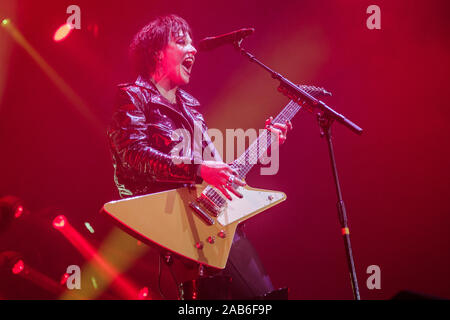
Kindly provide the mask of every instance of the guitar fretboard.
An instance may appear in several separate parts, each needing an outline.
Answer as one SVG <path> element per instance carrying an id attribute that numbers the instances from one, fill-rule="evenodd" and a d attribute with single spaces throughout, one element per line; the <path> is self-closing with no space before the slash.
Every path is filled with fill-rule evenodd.
<path id="1" fill-rule="evenodd" d="M 229 165 L 238 172 L 238 175 L 242 180 L 252 168 L 266 153 L 270 146 L 274 143 L 276 139 L 276 135 L 271 133 L 268 129 L 265 129 L 253 143 L 249 147 L 242 155 Z M 274 118 L 273 123 L 283 123 L 283 124 L 287 121 L 292 119 L 295 115 L 301 108 L 298 104 L 291 100 L 280 113 Z"/>
<path id="2" fill-rule="evenodd" d="M 239 178 L 244 179 L 247 174 L 252 168 L 266 153 L 270 146 L 274 143 L 277 138 L 276 134 L 272 134 L 269 129 L 265 129 L 243 154 L 230 164 L 230 167 L 237 171 Z M 292 100 L 291 100 L 274 119 L 271 123 L 278 123 L 283 124 L 287 121 L 292 119 L 301 109 L 301 106 Z M 203 192 L 208 198 L 216 203 L 220 207 L 225 204 L 225 200 L 215 189 L 210 186 L 208 186 Z M 315 97 L 329 94 L 326 90 L 312 86 L 298 86 L 303 90 Z"/>

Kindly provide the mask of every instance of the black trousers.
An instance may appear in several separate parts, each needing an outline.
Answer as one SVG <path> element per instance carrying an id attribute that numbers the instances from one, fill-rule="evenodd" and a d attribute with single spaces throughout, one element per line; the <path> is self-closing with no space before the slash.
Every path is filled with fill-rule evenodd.
<path id="1" fill-rule="evenodd" d="M 255 249 L 251 243 L 246 237 L 243 231 L 238 226 L 233 242 L 226 267 L 221 273 L 221 275 L 232 277 L 231 288 L 232 299 L 253 299 L 261 296 L 274 290 L 271 280 L 264 268 L 262 263 Z"/>
<path id="2" fill-rule="evenodd" d="M 196 284 L 191 281 L 198 278 L 198 274 L 194 275 L 198 269 L 198 264 L 183 259 L 175 260 L 183 263 L 175 263 L 169 267 L 171 270 L 172 276 L 178 286 L 180 297 L 184 299 L 192 299 L 193 292 L 197 290 L 197 299 L 227 299 L 240 300 L 257 299 L 274 290 L 271 280 L 264 268 L 262 263 L 255 249 L 238 225 L 227 262 L 226 267 L 218 273 L 214 270 L 210 273 L 211 270 L 206 270 L 205 278 Z M 225 281 L 224 276 L 231 278 L 231 282 Z M 178 282 L 182 278 L 186 279 Z"/>

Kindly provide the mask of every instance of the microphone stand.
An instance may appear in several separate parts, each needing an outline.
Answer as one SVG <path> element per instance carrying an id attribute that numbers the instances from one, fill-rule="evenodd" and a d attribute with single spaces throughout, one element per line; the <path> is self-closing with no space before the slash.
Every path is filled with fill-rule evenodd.
<path id="1" fill-rule="evenodd" d="M 304 106 L 312 112 L 317 108 L 317 118 L 320 128 L 321 137 L 326 137 L 327 141 L 331 164 L 336 190 L 338 200 L 337 205 L 338 215 L 345 247 L 347 262 L 351 278 L 351 282 L 353 294 L 355 300 L 360 300 L 360 296 L 355 267 L 350 240 L 347 215 L 339 180 L 331 136 L 331 125 L 336 120 L 360 136 L 364 130 L 328 106 L 323 102 L 313 97 L 280 74 L 272 70 L 257 59 L 250 53 L 241 47 L 242 39 L 234 42 L 235 48 L 243 55 L 247 57 L 251 61 L 256 63 L 271 74 L 272 78 L 279 80 L 280 84 L 278 88 L 279 91 L 302 106 Z"/>

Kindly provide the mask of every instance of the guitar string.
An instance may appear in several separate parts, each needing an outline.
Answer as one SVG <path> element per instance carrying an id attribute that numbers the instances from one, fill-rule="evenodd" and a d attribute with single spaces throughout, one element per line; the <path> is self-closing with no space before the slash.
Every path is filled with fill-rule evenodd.
<path id="1" fill-rule="evenodd" d="M 302 108 L 298 104 L 291 100 L 274 120 L 274 122 L 278 121 L 284 118 L 289 120 L 293 118 L 293 116 Z M 217 206 L 216 202 L 220 202 L 219 207 L 226 202 L 223 197 L 215 191 L 212 187 L 208 186 L 211 189 L 206 192 L 212 193 L 211 199 Z M 254 142 L 244 154 L 244 162 L 247 155 L 251 151 L 255 151 L 254 146 L 259 144 L 260 137 L 256 141 L 257 143 Z M 241 179 L 254 165 L 250 163 L 244 165 L 245 174 L 240 173 Z M 267 129 L 262 135 L 264 140 L 264 138 L 271 139 L 271 132 Z M 270 143 L 267 143 L 267 147 L 265 151 L 269 148 L 272 142 L 270 139 Z M 263 137 L 265 132 L 267 137 Z M 229 166 L 232 166 L 236 161 L 235 161 Z M 238 161 L 242 156 L 237 159 Z"/>
<path id="2" fill-rule="evenodd" d="M 244 156 L 244 166 L 240 173 L 240 178 L 244 177 L 254 165 L 249 160 L 249 164 L 245 162 L 245 158 L 249 156 L 250 151 L 254 151 L 255 147 L 259 150 L 259 141 L 261 137 L 266 133 L 267 138 L 272 136 L 271 132 L 267 129 L 265 130 L 261 136 L 256 139 L 252 144 L 246 152 L 237 159 L 230 164 L 230 167 L 234 167 L 238 165 L 237 162 Z M 291 100 L 276 117 L 272 122 L 277 122 L 282 121 L 291 120 L 295 115 L 302 107 L 297 103 Z M 215 205 L 220 207 L 224 204 L 226 200 L 211 186 L 207 186 L 203 192 Z M 325 89 L 321 88 L 317 88 L 313 86 L 302 86 L 300 87 L 309 94 L 315 95 L 319 95 Z M 267 146 L 266 150 L 263 151 L 266 152 L 271 145 L 272 141 L 268 143 L 263 147 Z M 219 206 L 216 202 L 220 202 Z M 259 158 L 257 156 L 256 162 Z M 213 193 L 210 195 L 207 193 Z M 261 152 L 258 153 L 261 155 Z"/>
<path id="3" fill-rule="evenodd" d="M 239 158 L 234 162 L 239 165 L 242 159 L 243 158 L 248 158 L 249 162 L 245 161 L 247 159 L 244 159 L 245 166 L 243 168 L 245 173 L 249 171 L 249 166 L 256 164 L 259 158 L 265 150 L 262 152 L 257 150 L 262 148 L 260 147 L 261 143 L 261 140 L 268 139 L 269 137 L 268 133 L 271 133 L 267 130 L 251 145 L 244 155 Z M 296 113 L 295 103 L 292 101 L 288 103 L 286 110 L 283 110 L 274 120 L 274 122 L 282 122 L 286 119 L 292 118 L 294 113 Z M 263 144 L 263 148 L 267 146 L 266 151 L 271 144 Z M 248 155 L 252 152 L 251 156 Z M 256 150 L 256 155 L 254 154 Z M 244 176 L 244 174 L 241 175 Z"/>
<path id="4" fill-rule="evenodd" d="M 274 122 L 282 122 L 292 119 L 294 115 L 298 112 L 301 107 L 298 104 L 291 100 L 286 107 L 274 120 Z M 252 144 L 249 149 L 245 154 L 244 152 L 244 157 L 239 157 L 235 163 L 239 164 L 241 158 L 248 158 L 251 160 L 248 164 L 244 159 L 244 163 L 246 163 L 245 167 L 242 168 L 248 172 L 252 165 L 256 164 L 259 158 L 263 152 L 256 152 L 256 159 L 254 159 L 255 153 L 253 158 L 249 157 L 249 153 L 254 150 L 256 145 L 257 151 L 259 148 L 259 142 L 263 139 L 258 139 L 256 144 Z M 320 89 L 313 86 L 301 86 L 308 94 L 310 93 L 317 94 L 324 91 L 323 87 Z M 267 146 L 269 147 L 273 141 Z M 261 138 L 265 138 L 264 136 Z"/>
<path id="5" fill-rule="evenodd" d="M 270 131 L 268 130 L 262 134 L 259 139 L 255 140 L 255 141 L 244 154 L 244 158 L 248 158 L 249 161 L 247 163 L 244 159 L 245 166 L 243 167 L 244 171 L 242 175 L 243 176 L 250 170 L 253 165 L 257 163 L 258 159 L 268 150 L 270 146 L 273 142 L 271 138 Z M 287 105 L 291 108 L 288 108 L 287 112 L 281 112 L 279 116 L 274 119 L 274 122 L 282 122 L 292 119 L 296 112 L 298 112 L 298 105 L 292 101 Z M 269 143 L 261 145 L 261 139 L 263 142 L 266 138 Z M 242 157 L 241 157 L 235 161 L 238 165 Z M 250 157 L 249 153 L 252 153 Z M 263 134 L 266 133 L 266 135 Z"/>
<path id="6" fill-rule="evenodd" d="M 260 158 L 257 156 L 255 156 L 255 146 L 261 145 L 261 140 L 267 138 L 267 146 L 269 147 L 264 146 L 264 148 L 260 149 L 259 156 L 268 149 L 273 141 L 273 135 L 267 130 L 257 142 L 257 143 L 252 146 L 249 150 L 249 152 L 246 152 L 243 158 L 240 159 L 244 161 L 244 167 L 240 170 L 239 175 L 242 178 L 249 171 L 256 159 L 254 158 Z M 208 195 L 212 196 L 213 202 L 217 204 L 221 207 L 225 202 L 224 198 L 214 190 L 214 191 L 209 190 Z M 248 161 L 245 161 L 247 157 Z"/>
<path id="7" fill-rule="evenodd" d="M 300 108 L 294 101 L 290 101 L 283 111 L 274 119 L 274 122 L 284 119 L 291 119 L 297 113 Z M 255 151 L 253 147 L 257 146 L 256 148 L 260 149 L 259 146 L 260 145 L 259 140 L 266 138 L 269 140 L 267 144 L 267 148 L 263 152 L 259 151 L 259 156 L 256 156 L 257 158 L 271 146 L 269 145 L 273 142 L 272 140 L 272 136 L 271 132 L 267 129 L 262 135 L 262 139 L 260 135 L 255 144 L 254 142 L 249 149 L 244 155 L 244 162 L 250 152 Z M 217 205 L 222 206 L 225 202 L 224 198 L 213 189 L 212 188 L 207 192 L 212 193 L 211 197 L 213 202 Z M 249 171 L 253 165 L 251 161 L 250 163 L 246 163 L 244 167 L 244 173 L 241 169 L 241 177 L 245 175 Z M 263 136 L 265 132 L 267 137 Z M 238 160 L 243 157 L 241 157 L 236 160 Z M 266 145 L 263 146 L 266 147 Z M 213 190 L 213 192 L 210 191 Z"/>
<path id="8" fill-rule="evenodd" d="M 292 119 L 295 114 L 302 108 L 297 103 L 291 100 L 274 120 L 274 122 L 282 120 L 288 120 Z M 209 197 L 217 207 L 218 204 L 215 202 L 219 202 L 219 208 L 225 203 L 225 199 L 219 194 L 210 186 L 208 186 L 209 190 L 206 191 L 206 193 L 213 193 Z M 260 136 L 256 141 L 257 143 L 254 142 L 248 150 L 244 154 L 244 162 L 245 164 L 245 159 L 250 152 L 250 151 L 254 151 L 254 147 L 259 144 Z M 245 173 L 240 175 L 241 178 L 246 175 L 253 165 L 253 164 L 249 163 L 244 165 L 244 171 Z M 268 133 L 266 139 L 272 136 L 270 131 L 268 129 L 261 135 L 264 135 L 264 133 Z M 233 162 L 230 166 L 231 166 L 238 160 L 243 157 L 241 156 Z M 267 143 L 267 147 L 265 151 L 269 148 L 272 141 L 269 142 L 271 143 Z M 307 91 L 312 91 L 310 93 L 315 90 L 310 90 L 306 90 Z M 257 161 L 259 157 L 255 160 Z"/>
<path id="9" fill-rule="evenodd" d="M 290 101 L 287 105 L 274 120 L 274 122 L 283 118 L 287 112 L 286 118 L 291 119 L 297 111 L 295 107 L 296 103 Z M 249 148 L 244 154 L 244 164 L 245 162 L 245 158 L 247 158 L 249 153 L 255 151 L 254 148 L 256 144 L 257 146 L 260 139 L 261 141 L 261 135 Z M 222 196 L 216 192 L 213 192 L 211 200 L 220 202 L 221 205 L 225 201 Z M 265 132 L 268 139 L 271 135 L 268 129 L 262 134 L 262 139 L 265 139 L 264 134 Z M 241 156 L 233 162 L 230 166 L 232 167 L 238 160 L 242 158 Z M 248 164 L 245 164 L 244 171 L 249 171 Z M 241 170 L 240 178 L 241 177 L 245 176 Z M 267 144 L 269 148 L 272 141 Z M 211 194 L 210 190 L 207 191 Z M 251 163 L 253 162 L 249 161 L 251 165 Z"/>

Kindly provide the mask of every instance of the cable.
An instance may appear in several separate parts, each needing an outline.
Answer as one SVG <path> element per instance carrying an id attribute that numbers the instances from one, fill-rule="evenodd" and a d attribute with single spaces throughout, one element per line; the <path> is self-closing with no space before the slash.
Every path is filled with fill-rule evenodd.
<path id="1" fill-rule="evenodd" d="M 177 298 L 179 300 L 181 300 L 180 294 L 179 285 L 174 273 L 173 272 L 173 271 L 170 265 L 169 266 L 169 270 L 171 274 L 176 286 Z"/>
<path id="2" fill-rule="evenodd" d="M 164 256 L 164 260 L 168 268 L 176 286 L 177 300 L 181 300 L 178 282 L 172 269 L 171 266 L 173 262 L 173 258 L 171 254 L 167 254 Z M 163 299 L 167 300 L 161 289 L 161 280 L 162 270 L 161 263 L 162 255 L 159 255 L 158 274 L 158 288 L 159 292 L 163 298 Z"/>
<path id="3" fill-rule="evenodd" d="M 164 300 L 167 300 L 165 296 L 162 292 L 161 287 L 161 255 L 159 255 L 158 264 L 158 289 L 160 294 Z"/>

